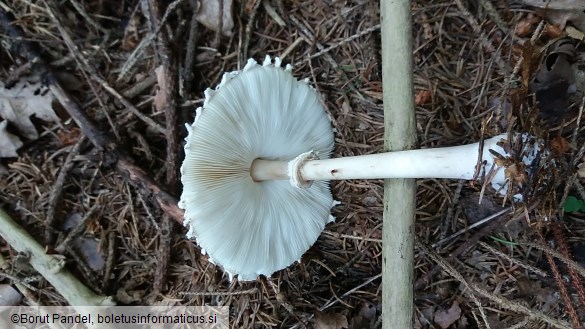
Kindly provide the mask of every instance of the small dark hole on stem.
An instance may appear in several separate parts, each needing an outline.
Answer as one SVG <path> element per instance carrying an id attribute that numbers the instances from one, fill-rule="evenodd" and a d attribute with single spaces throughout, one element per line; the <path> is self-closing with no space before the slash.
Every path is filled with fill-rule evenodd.
<path id="1" fill-rule="evenodd" d="M 331 172 L 331 175 L 334 175 L 338 173 L 338 170 L 336 169 L 332 169 L 334 170 L 331 170 L 330 174 Z"/>

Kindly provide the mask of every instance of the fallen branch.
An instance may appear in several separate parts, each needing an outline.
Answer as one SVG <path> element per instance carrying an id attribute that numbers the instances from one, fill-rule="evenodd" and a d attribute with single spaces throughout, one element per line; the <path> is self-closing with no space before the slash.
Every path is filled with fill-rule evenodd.
<path id="1" fill-rule="evenodd" d="M 27 256 L 32 267 L 42 275 L 68 302 L 72 306 L 110 306 L 115 305 L 111 297 L 98 295 L 93 292 L 68 271 L 64 268 L 66 260 L 59 255 L 50 255 L 46 254 L 44 248 L 22 228 L 17 224 L 13 220 L 7 213 L 0 209 L 0 235 L 11 247 Z"/>

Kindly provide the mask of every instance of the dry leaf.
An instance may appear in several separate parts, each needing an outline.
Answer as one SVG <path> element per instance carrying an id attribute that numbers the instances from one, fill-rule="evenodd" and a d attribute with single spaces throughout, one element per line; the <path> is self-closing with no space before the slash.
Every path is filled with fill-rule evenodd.
<path id="1" fill-rule="evenodd" d="M 533 15 L 529 15 L 529 16 L 525 18 L 518 21 L 516 25 L 516 35 L 520 37 L 524 37 L 529 35 L 534 31 L 535 25 L 542 19 L 537 16 Z"/>
<path id="2" fill-rule="evenodd" d="M 549 38 L 558 38 L 564 35 L 565 34 L 561 28 L 556 25 L 549 24 L 545 24 L 543 31 L 543 34 Z"/>
<path id="3" fill-rule="evenodd" d="M 581 0 L 553 0 L 548 2 L 541 0 L 522 0 L 523 3 L 527 5 L 540 8 L 553 9 L 568 9 L 581 10 L 585 10 L 585 3 Z"/>
<path id="4" fill-rule="evenodd" d="M 558 155 L 569 154 L 567 153 L 571 150 L 571 146 L 570 144 L 565 138 L 561 137 L 554 137 L 550 142 L 550 149 L 553 153 L 554 154 Z"/>
<path id="5" fill-rule="evenodd" d="M 327 313 L 321 312 L 317 310 L 314 315 L 314 329 L 348 329 L 348 322 L 346 316 L 338 313 Z"/>
<path id="6" fill-rule="evenodd" d="M 72 244 L 73 249 L 74 249 L 92 270 L 96 271 L 102 271 L 105 265 L 104 257 L 99 249 L 99 243 L 94 239 L 82 235 L 73 239 Z M 83 217 L 81 213 L 75 212 L 66 217 L 62 225 L 62 229 L 66 231 L 75 229 L 79 225 L 86 225 L 87 227 L 86 232 L 91 233 L 92 220 L 88 221 L 84 224 L 82 222 Z"/>
<path id="7" fill-rule="evenodd" d="M 62 129 L 57 132 L 57 137 L 62 145 L 65 146 L 73 145 L 77 143 L 81 137 L 82 133 L 80 129 L 76 127 L 72 127 L 74 128 L 66 129 Z"/>
<path id="8" fill-rule="evenodd" d="M 430 103 L 432 99 L 432 95 L 431 91 L 427 90 L 420 90 L 416 92 L 415 99 L 415 105 L 417 105 L 417 106 L 426 104 Z"/>
<path id="9" fill-rule="evenodd" d="M 530 83 L 530 90 L 535 93 L 539 112 L 544 120 L 557 117 L 570 109 L 570 97 L 575 91 L 575 76 L 571 65 L 576 55 L 576 51 L 573 45 L 565 42 L 560 42 L 552 52 L 545 58 L 544 63 L 537 74 L 535 79 Z"/>
<path id="10" fill-rule="evenodd" d="M 527 5 L 542 9 L 545 17 L 551 22 L 560 26 L 561 29 L 564 29 L 567 23 L 570 22 L 581 31 L 585 31 L 585 1 L 581 0 L 554 0 L 549 2 L 540 0 L 521 0 Z"/>
<path id="11" fill-rule="evenodd" d="M 11 134 L 7 131 L 7 127 L 8 121 L 0 121 L 0 158 L 9 157 L 16 157 L 18 156 L 17 152 L 16 152 L 18 148 L 22 147 L 23 143 L 17 136 Z"/>
<path id="12" fill-rule="evenodd" d="M 585 34 L 583 31 L 579 31 L 579 30 L 571 26 L 567 26 L 565 30 L 567 34 L 567 36 L 585 43 Z"/>
<path id="13" fill-rule="evenodd" d="M 45 87 L 38 83 L 33 83 L 23 80 L 15 84 L 12 88 L 7 89 L 2 81 L 0 84 L 0 117 L 10 122 L 15 125 L 23 136 L 29 139 L 34 140 L 38 138 L 38 133 L 30 118 L 33 115 L 42 120 L 53 122 L 61 121 L 54 111 L 51 104 L 53 99 L 52 93 Z"/>
<path id="14" fill-rule="evenodd" d="M 528 87 L 531 80 L 533 76 L 534 72 L 538 67 L 540 63 L 541 56 L 538 48 L 533 45 L 531 41 L 527 41 L 522 48 L 522 54 L 523 60 L 521 73 L 523 86 Z"/>
<path id="15" fill-rule="evenodd" d="M 233 0 L 201 0 L 199 3 L 199 7 L 195 18 L 202 24 L 213 31 L 220 32 L 226 36 L 230 36 L 233 34 L 234 22 L 232 16 L 232 4 Z M 223 17 L 220 16 L 220 10 L 223 5 Z"/>
<path id="16" fill-rule="evenodd" d="M 455 323 L 461 316 L 461 310 L 457 301 L 454 301 L 452 306 L 446 311 L 441 310 L 436 312 L 434 316 L 434 322 L 442 328 L 444 329 L 448 328 L 451 324 Z"/>

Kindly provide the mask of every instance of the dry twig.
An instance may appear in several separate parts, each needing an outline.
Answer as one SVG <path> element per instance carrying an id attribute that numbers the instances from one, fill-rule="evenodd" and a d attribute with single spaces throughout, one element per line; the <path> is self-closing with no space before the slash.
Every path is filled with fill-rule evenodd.
<path id="1" fill-rule="evenodd" d="M 133 163 L 128 156 L 118 149 L 114 142 L 109 139 L 104 133 L 97 128 L 93 122 L 75 101 L 68 94 L 62 87 L 58 80 L 36 51 L 32 43 L 25 38 L 22 31 L 17 26 L 13 24 L 7 12 L 0 8 L 0 20 L 4 29 L 11 36 L 13 40 L 23 51 L 23 55 L 27 57 L 29 61 L 35 62 L 40 73 L 46 77 L 46 82 L 49 88 L 56 98 L 63 106 L 95 147 L 102 151 L 109 153 L 115 167 L 130 183 L 139 188 L 143 192 L 153 197 L 164 212 L 171 216 L 177 222 L 182 223 L 183 219 L 183 211 L 177 207 L 178 200 L 174 197 L 162 189 L 159 185 L 140 168 Z"/>

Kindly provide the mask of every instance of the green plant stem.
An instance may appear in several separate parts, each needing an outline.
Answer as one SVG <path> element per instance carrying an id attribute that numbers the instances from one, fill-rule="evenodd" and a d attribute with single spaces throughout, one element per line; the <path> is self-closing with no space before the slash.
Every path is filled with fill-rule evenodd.
<path id="1" fill-rule="evenodd" d="M 383 234 L 382 300 L 383 304 L 382 315 L 382 329 L 413 328 L 413 301 L 414 243 L 415 231 L 414 227 L 416 186 L 414 179 L 392 179 L 385 181 L 384 201 Z M 384 137 L 386 151 L 395 151 L 415 148 L 416 131 L 413 94 L 412 27 L 410 7 L 411 1 L 381 1 L 381 15 L 382 59 L 384 113 L 385 132 Z"/>

